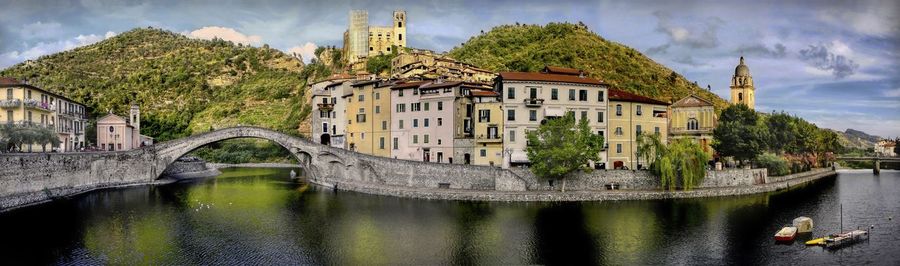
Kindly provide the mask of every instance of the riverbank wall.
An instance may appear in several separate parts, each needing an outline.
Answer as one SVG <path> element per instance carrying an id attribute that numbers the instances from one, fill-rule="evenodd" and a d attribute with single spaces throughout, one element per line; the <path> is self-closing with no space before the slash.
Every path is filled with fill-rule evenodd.
<path id="1" fill-rule="evenodd" d="M 162 178 L 177 180 L 193 179 L 200 178 L 213 177 L 221 174 L 217 167 L 212 166 L 208 163 L 202 160 L 198 160 L 194 161 L 177 161 L 171 164 L 162 174 Z"/>

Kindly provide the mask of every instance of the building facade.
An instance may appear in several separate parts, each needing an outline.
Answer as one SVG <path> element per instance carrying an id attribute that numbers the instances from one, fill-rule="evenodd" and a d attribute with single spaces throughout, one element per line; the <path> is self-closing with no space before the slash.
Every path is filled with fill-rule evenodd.
<path id="1" fill-rule="evenodd" d="M 643 134 L 657 134 L 662 142 L 666 144 L 668 137 L 668 103 L 615 89 L 609 89 L 609 97 L 609 131 L 605 138 L 607 157 L 610 164 L 607 169 L 642 169 L 647 167 L 647 162 L 641 162 L 637 155 L 637 138 Z"/>
<path id="2" fill-rule="evenodd" d="M 368 11 L 364 10 L 351 10 L 349 14 L 349 27 L 345 34 L 344 45 L 349 63 L 353 64 L 371 55 L 375 55 L 391 53 L 394 46 L 398 48 L 406 47 L 406 33 L 407 21 L 406 12 L 402 10 L 395 10 L 393 13 L 392 24 L 389 26 L 370 26 L 368 19 Z"/>
<path id="3" fill-rule="evenodd" d="M 707 153 L 714 154 L 711 146 L 713 138 L 713 131 L 717 124 L 717 115 L 715 111 L 713 103 L 696 95 L 691 95 L 676 102 L 670 106 L 670 114 L 669 131 L 670 137 L 674 139 L 685 138 L 689 138 L 695 140 Z"/>
<path id="4" fill-rule="evenodd" d="M 592 130 L 604 136 L 607 129 L 606 119 L 608 105 L 607 84 L 599 80 L 586 77 L 582 71 L 575 69 L 555 67 L 546 67 L 540 72 L 501 72 L 495 81 L 495 90 L 501 94 L 502 107 L 504 114 L 503 167 L 529 163 L 526 151 L 527 141 L 526 136 L 527 132 L 537 129 L 543 121 L 564 116 L 567 112 L 572 112 L 577 119 L 587 119 Z M 597 168 L 604 168 L 607 160 L 603 154 L 600 162 L 591 162 L 591 166 Z"/>
<path id="5" fill-rule="evenodd" d="M 736 67 L 734 76 L 732 78 L 730 87 L 731 91 L 731 104 L 745 104 L 751 109 L 755 109 L 755 89 L 749 67 L 744 64 L 744 58 L 741 56 L 739 63 Z"/>
<path id="6" fill-rule="evenodd" d="M 892 140 L 879 140 L 881 141 L 877 142 L 874 148 L 876 154 L 880 156 L 894 157 L 898 156 L 897 155 L 894 150 L 897 144 L 897 142 Z"/>
<path id="7" fill-rule="evenodd" d="M 343 95 L 350 90 L 349 86 L 354 77 L 346 74 L 336 74 L 325 80 L 311 84 L 309 89 L 312 93 L 311 102 L 312 109 L 311 116 L 311 139 L 316 142 L 334 147 L 345 148 L 346 110 L 346 104 Z"/>
<path id="8" fill-rule="evenodd" d="M 380 79 L 359 80 L 350 84 L 350 93 L 344 95 L 346 103 L 347 133 L 347 145 L 349 150 L 372 155 L 390 157 L 391 153 L 388 143 L 390 138 L 391 102 L 390 92 L 391 84 Z"/>
<path id="9" fill-rule="evenodd" d="M 124 117 L 111 113 L 102 117 L 97 120 L 97 147 L 102 150 L 109 151 L 116 151 L 136 149 L 145 146 L 153 144 L 153 138 L 140 134 L 140 108 L 136 105 L 132 105 L 129 111 L 129 117 Z"/>
<path id="10" fill-rule="evenodd" d="M 435 80 L 440 79 L 454 81 L 481 82 L 492 82 L 496 75 L 493 72 L 483 69 L 458 61 L 443 54 L 439 54 L 432 51 L 422 50 L 417 49 L 409 51 L 402 51 L 391 61 L 391 77 L 397 79 L 407 79 L 411 78 Z"/>
<path id="11" fill-rule="evenodd" d="M 501 166 L 503 159 L 503 135 L 504 129 L 502 104 L 499 93 L 488 90 L 472 90 L 471 94 L 475 114 L 473 134 L 475 139 L 474 143 L 473 164 L 478 165 Z"/>
<path id="12" fill-rule="evenodd" d="M 36 144 L 22 145 L 20 152 L 36 152 L 47 151 L 68 152 L 82 150 L 87 145 L 84 135 L 84 127 L 88 120 L 87 109 L 84 105 L 62 96 L 30 84 L 11 78 L 0 78 L 0 87 L 3 91 L 0 95 L 0 107 L 3 111 L 0 115 L 0 120 L 8 124 L 13 124 L 23 126 L 30 126 L 49 127 L 55 131 L 60 141 L 60 145 L 56 147 Z"/>

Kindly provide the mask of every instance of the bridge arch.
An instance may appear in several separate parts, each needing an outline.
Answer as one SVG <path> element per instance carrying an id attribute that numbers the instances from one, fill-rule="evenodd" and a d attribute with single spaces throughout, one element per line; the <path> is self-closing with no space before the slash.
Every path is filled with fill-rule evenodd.
<path id="1" fill-rule="evenodd" d="M 208 132 L 192 136 L 177 140 L 166 142 L 154 145 L 157 151 L 157 169 L 166 169 L 179 158 L 201 147 L 214 143 L 230 139 L 245 138 L 252 138 L 268 140 L 278 144 L 290 152 L 299 163 L 299 167 L 304 169 L 310 177 L 316 177 L 319 169 L 312 162 L 317 159 L 320 147 L 315 144 L 302 139 L 268 129 L 256 127 L 232 127 Z"/>

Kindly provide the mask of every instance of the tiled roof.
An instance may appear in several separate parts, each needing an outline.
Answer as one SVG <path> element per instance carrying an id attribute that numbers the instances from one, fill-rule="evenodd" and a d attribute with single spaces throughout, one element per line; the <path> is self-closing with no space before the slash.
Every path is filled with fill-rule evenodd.
<path id="1" fill-rule="evenodd" d="M 472 90 L 471 92 L 472 96 L 485 97 L 496 97 L 500 96 L 498 92 L 487 90 Z"/>
<path id="2" fill-rule="evenodd" d="M 15 85 L 24 84 L 18 80 L 14 78 L 6 77 L 0 77 L 0 84 L 5 85 Z"/>
<path id="3" fill-rule="evenodd" d="M 624 91 L 616 89 L 609 89 L 609 97 L 608 95 L 610 101 L 620 101 L 633 102 L 653 104 L 662 105 L 669 105 L 668 103 L 650 98 L 631 93 Z"/>
<path id="4" fill-rule="evenodd" d="M 696 95 L 690 95 L 678 101 L 671 105 L 673 107 L 695 107 L 714 106 L 713 103 Z"/>
<path id="5" fill-rule="evenodd" d="M 596 79 L 574 75 L 554 74 L 535 72 L 502 72 L 499 74 L 502 80 L 530 81 L 535 81 L 558 82 L 582 84 L 595 85 L 603 85 L 607 84 L 597 79 Z"/>
<path id="6" fill-rule="evenodd" d="M 407 82 L 399 83 L 394 85 L 391 89 L 401 89 L 416 88 L 420 86 L 429 82 L 430 81 L 409 81 Z"/>
<path id="7" fill-rule="evenodd" d="M 357 81 L 351 84 L 351 86 L 355 87 L 362 86 L 379 82 L 381 80 L 375 79 L 371 79 L 373 80 L 365 80 Z"/>
<path id="8" fill-rule="evenodd" d="M 572 75 L 581 75 L 582 71 L 578 69 L 561 67 L 553 66 L 545 66 L 545 67 L 542 71 L 542 72 L 547 73 L 557 74 Z"/>
<path id="9" fill-rule="evenodd" d="M 456 81 L 444 81 L 439 83 L 437 82 L 432 82 L 428 84 L 426 84 L 420 87 L 420 89 L 431 89 L 438 88 L 453 87 L 458 86 L 462 84 L 462 82 Z"/>

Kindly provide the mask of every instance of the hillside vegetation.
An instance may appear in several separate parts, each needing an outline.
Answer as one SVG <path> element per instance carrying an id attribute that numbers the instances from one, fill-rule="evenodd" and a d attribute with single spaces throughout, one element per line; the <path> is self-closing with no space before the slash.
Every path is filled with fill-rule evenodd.
<path id="1" fill-rule="evenodd" d="M 305 68 L 302 62 L 296 58 L 269 47 L 248 47 L 221 40 L 197 40 L 164 30 L 139 28 L 94 44 L 24 62 L 0 71 L 0 75 L 28 80 L 33 84 L 82 102 L 92 109 L 92 117 L 98 117 L 110 111 L 124 115 L 131 104 L 138 104 L 142 110 L 142 133 L 163 141 L 236 124 L 263 126 L 298 136 L 298 127 L 308 116 L 311 108 L 303 101 L 307 80 L 316 73 Z"/>
<path id="2" fill-rule="evenodd" d="M 487 32 L 471 38 L 465 43 L 449 52 L 450 56 L 461 61 L 494 71 L 539 71 L 546 65 L 552 65 L 582 69 L 590 76 L 608 82 L 612 87 L 668 102 L 673 102 L 694 92 L 714 102 L 719 111 L 727 105 L 725 100 L 687 80 L 676 72 L 652 60 L 633 48 L 607 40 L 588 30 L 586 26 L 567 23 L 551 23 L 544 26 L 536 25 L 508 25 L 498 26 Z"/>

